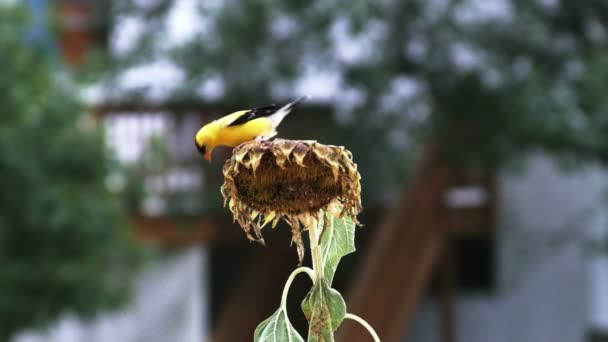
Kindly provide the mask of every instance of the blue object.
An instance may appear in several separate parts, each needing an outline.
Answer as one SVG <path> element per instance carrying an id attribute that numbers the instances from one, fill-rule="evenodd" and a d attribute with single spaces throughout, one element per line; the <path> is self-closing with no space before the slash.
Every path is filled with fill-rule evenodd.
<path id="1" fill-rule="evenodd" d="M 28 46 L 41 48 L 50 55 L 53 60 L 59 59 L 59 54 L 55 40 L 49 29 L 48 19 L 49 7 L 47 0 L 28 0 L 33 21 L 30 29 L 26 35 L 25 39 Z"/>

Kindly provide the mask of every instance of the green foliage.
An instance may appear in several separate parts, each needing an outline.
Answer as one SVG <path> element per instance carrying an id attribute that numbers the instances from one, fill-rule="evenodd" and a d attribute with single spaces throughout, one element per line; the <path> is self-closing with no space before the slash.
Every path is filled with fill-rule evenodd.
<path id="1" fill-rule="evenodd" d="M 413 147 L 430 140 L 440 143 L 447 156 L 496 165 L 532 149 L 541 149 L 564 157 L 608 161 L 607 116 L 608 69 L 605 56 L 608 51 L 608 4 L 604 1 L 504 1 L 498 10 L 478 10 L 495 6 L 471 0 L 433 2 L 417 0 L 361 1 L 311 1 L 304 6 L 298 0 L 276 1 L 224 2 L 220 5 L 200 4 L 204 30 L 189 41 L 170 48 L 156 43 L 171 1 L 161 0 L 154 6 L 138 7 L 134 1 L 120 1 L 115 11 L 145 19 L 146 30 L 132 50 L 116 62 L 122 67 L 148 62 L 151 56 L 168 57 L 182 69 L 186 78 L 174 92 L 180 98 L 197 97 L 198 84 L 209 79 L 222 79 L 225 91 L 222 100 L 237 107 L 246 104 L 260 104 L 293 92 L 297 80 L 311 70 L 334 74 L 340 79 L 340 90 L 333 104 L 340 108 L 348 108 L 341 121 L 350 127 L 343 143 L 357 155 L 367 194 L 381 196 L 385 190 L 403 179 Z M 359 40 L 361 52 L 352 54 L 350 45 L 339 45 L 340 41 Z M 359 94 L 361 101 L 349 104 L 349 94 Z"/>
<path id="2" fill-rule="evenodd" d="M 334 289 L 330 288 L 327 281 L 321 277 L 315 284 L 302 303 L 302 309 L 306 318 L 309 323 L 309 336 L 308 341 L 313 342 L 326 342 L 333 341 L 333 334 L 337 329 L 344 319 L 346 314 L 346 304 L 340 293 Z"/>
<path id="3" fill-rule="evenodd" d="M 122 200 L 106 186 L 107 175 L 115 168 L 108 158 L 102 135 L 76 96 L 77 91 L 64 73 L 58 72 L 57 60 L 50 57 L 47 51 L 34 41 L 28 41 L 28 18 L 22 9 L 0 4 L 0 45 L 2 49 L 0 56 L 0 191 L 0 307 L 0 340 L 5 341 L 13 334 L 23 329 L 43 326 L 51 322 L 64 312 L 71 312 L 90 317 L 101 309 L 114 307 L 123 302 L 129 292 L 133 270 L 138 253 L 134 247 Z"/>
<path id="4" fill-rule="evenodd" d="M 325 228 L 321 240 L 321 248 L 324 267 L 324 277 L 327 283 L 331 285 L 339 262 L 342 257 L 355 252 L 355 224 L 350 217 L 346 216 L 342 219 L 337 219 L 331 215 L 326 215 L 325 219 L 329 222 L 325 225 L 322 220 L 319 225 Z"/>
<path id="5" fill-rule="evenodd" d="M 354 239 L 355 231 L 355 225 L 351 217 L 346 216 L 341 219 L 336 218 L 329 214 L 321 213 L 325 220 L 320 220 L 316 229 L 323 230 L 320 246 L 311 243 L 311 252 L 313 259 L 318 255 L 320 262 L 313 261 L 313 265 L 320 265 L 322 271 L 317 268 L 313 270 L 303 267 L 296 269 L 290 276 L 285 286 L 280 308 L 274 314 L 259 325 L 254 334 L 254 341 L 304 341 L 291 324 L 287 316 L 286 301 L 287 292 L 295 276 L 302 272 L 308 273 L 314 281 L 313 287 L 304 299 L 301 305 L 302 310 L 309 323 L 308 342 L 327 342 L 334 341 L 333 335 L 347 315 L 346 304 L 341 294 L 330 286 L 339 262 L 342 257 L 355 251 Z M 315 254 L 314 249 L 320 247 L 321 253 Z M 309 227 L 309 236 L 315 236 L 311 231 Z"/>
<path id="6" fill-rule="evenodd" d="M 319 229 L 323 229 L 320 243 L 323 275 L 318 277 L 313 287 L 302 303 L 302 309 L 309 323 L 309 341 L 333 341 L 333 333 L 343 321 L 346 314 L 346 304 L 340 293 L 330 287 L 340 260 L 344 256 L 352 253 L 356 250 L 354 242 L 355 232 L 355 225 L 352 219 L 346 216 L 340 220 L 329 214 L 323 214 L 319 224 Z"/>
<path id="7" fill-rule="evenodd" d="M 270 317 L 261 323 L 256 329 L 254 335 L 254 342 L 282 342 L 286 341 L 291 342 L 304 342 L 304 339 L 302 338 L 291 324 L 287 316 L 286 308 L 281 307 Z"/>
<path id="8" fill-rule="evenodd" d="M 309 323 L 309 341 L 333 341 L 333 334 L 344 319 L 346 312 L 346 304 L 340 293 L 331 287 L 334 276 L 341 258 L 355 251 L 355 225 L 351 218 L 346 216 L 342 219 L 338 219 L 331 215 L 321 215 L 322 219 L 319 223 L 319 228 L 323 228 L 320 245 L 323 268 L 323 276 L 319 277 L 302 303 L 302 309 Z"/>

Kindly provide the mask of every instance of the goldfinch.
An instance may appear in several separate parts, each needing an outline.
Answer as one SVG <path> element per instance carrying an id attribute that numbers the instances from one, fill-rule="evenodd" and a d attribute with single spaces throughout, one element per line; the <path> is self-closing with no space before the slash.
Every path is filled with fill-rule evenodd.
<path id="1" fill-rule="evenodd" d="M 214 148 L 221 145 L 225 146 L 234 147 L 242 143 L 256 139 L 267 139 L 277 134 L 276 129 L 281 122 L 291 111 L 295 105 L 309 97 L 304 96 L 282 107 L 274 105 L 246 110 L 238 111 L 211 122 L 205 125 L 196 133 L 195 140 L 195 144 L 198 151 L 210 162 L 212 154 Z"/>

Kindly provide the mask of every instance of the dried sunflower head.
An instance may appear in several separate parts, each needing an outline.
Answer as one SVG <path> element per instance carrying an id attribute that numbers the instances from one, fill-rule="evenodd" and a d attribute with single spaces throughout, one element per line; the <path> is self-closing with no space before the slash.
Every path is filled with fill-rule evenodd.
<path id="1" fill-rule="evenodd" d="M 225 180 L 221 190 L 225 200 L 237 221 L 245 231 L 249 239 L 263 242 L 261 228 L 272 222 L 273 229 L 282 217 L 292 228 L 292 240 L 297 244 L 300 261 L 303 257 L 304 249 L 301 232 L 313 224 L 317 224 L 321 210 L 334 212 L 339 208 L 338 215 L 348 214 L 356 221 L 357 214 L 361 211 L 360 188 L 360 176 L 354 163 L 350 152 L 339 146 L 324 145 L 313 141 L 304 141 L 278 139 L 271 141 L 253 141 L 241 144 L 234 149 L 232 157 L 226 163 L 223 170 Z"/>

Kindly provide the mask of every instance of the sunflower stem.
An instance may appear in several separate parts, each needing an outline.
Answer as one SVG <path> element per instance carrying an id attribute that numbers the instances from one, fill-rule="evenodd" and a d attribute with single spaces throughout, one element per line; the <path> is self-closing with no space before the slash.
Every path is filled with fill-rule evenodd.
<path id="1" fill-rule="evenodd" d="M 313 269 L 315 273 L 315 284 L 318 279 L 323 277 L 324 272 L 323 267 L 323 262 L 321 249 L 320 242 L 320 233 L 316 224 L 312 224 L 308 227 L 310 242 L 310 246 L 312 259 Z"/>
<path id="2" fill-rule="evenodd" d="M 345 315 L 345 319 L 350 319 L 355 321 L 362 325 L 369 333 L 372 337 L 374 341 L 375 342 L 380 342 L 380 340 L 377 334 L 373 328 L 364 320 L 358 316 L 348 313 Z"/>
<path id="3" fill-rule="evenodd" d="M 313 270 L 307 267 L 300 267 L 296 269 L 290 274 L 290 275 L 284 287 L 281 299 L 281 306 L 285 311 L 286 309 L 288 292 L 292 283 L 297 275 L 303 272 L 307 273 L 313 282 L 314 284 L 315 280 L 315 275 Z"/>

